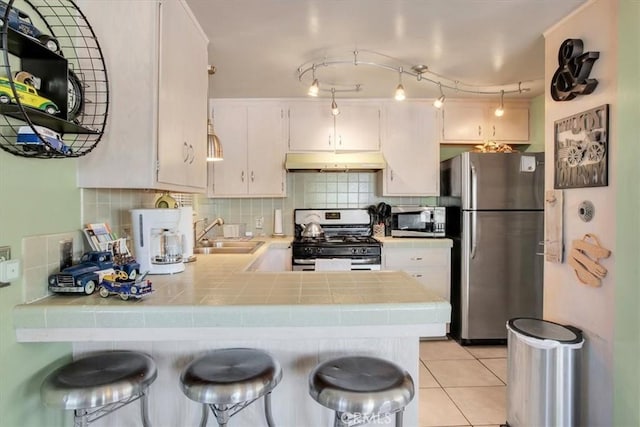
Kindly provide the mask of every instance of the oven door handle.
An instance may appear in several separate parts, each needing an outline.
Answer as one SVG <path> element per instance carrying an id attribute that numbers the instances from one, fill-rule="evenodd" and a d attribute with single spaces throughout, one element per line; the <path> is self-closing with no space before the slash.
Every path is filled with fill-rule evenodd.
<path id="1" fill-rule="evenodd" d="M 380 264 L 377 259 L 351 259 L 351 265 L 373 265 Z M 293 264 L 302 265 L 315 265 L 317 259 L 293 259 Z"/>

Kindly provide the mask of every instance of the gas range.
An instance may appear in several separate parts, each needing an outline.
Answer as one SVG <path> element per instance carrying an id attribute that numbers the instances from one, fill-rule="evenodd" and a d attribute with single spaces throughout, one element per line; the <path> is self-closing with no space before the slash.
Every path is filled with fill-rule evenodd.
<path id="1" fill-rule="evenodd" d="M 313 271 L 321 268 L 316 268 L 316 263 L 328 269 L 333 265 L 338 269 L 363 270 L 381 270 L 381 243 L 371 236 L 372 232 L 371 219 L 367 210 L 361 209 L 296 209 L 294 213 L 295 239 L 292 243 L 292 267 L 294 271 Z M 302 233 L 305 224 L 311 222 L 318 222 L 324 230 L 324 235 L 319 237 L 303 237 Z"/>

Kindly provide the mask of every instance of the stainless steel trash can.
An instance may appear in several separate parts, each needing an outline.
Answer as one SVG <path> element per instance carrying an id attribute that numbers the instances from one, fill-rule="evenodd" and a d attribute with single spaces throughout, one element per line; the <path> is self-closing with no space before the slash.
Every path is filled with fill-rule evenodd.
<path id="1" fill-rule="evenodd" d="M 511 427 L 546 427 L 575 426 L 579 425 L 579 399 L 581 351 L 584 342 L 582 331 L 574 327 L 534 318 L 515 318 L 507 321 L 508 339 L 507 415 L 507 425 Z"/>

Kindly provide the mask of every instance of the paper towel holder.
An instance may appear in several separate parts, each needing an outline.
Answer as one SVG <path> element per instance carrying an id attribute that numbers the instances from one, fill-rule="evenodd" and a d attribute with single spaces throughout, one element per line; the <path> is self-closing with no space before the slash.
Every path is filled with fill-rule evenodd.
<path id="1" fill-rule="evenodd" d="M 274 237 L 283 237 L 284 235 L 282 226 L 282 210 L 280 209 L 275 209 L 274 214 L 273 234 L 271 235 Z"/>

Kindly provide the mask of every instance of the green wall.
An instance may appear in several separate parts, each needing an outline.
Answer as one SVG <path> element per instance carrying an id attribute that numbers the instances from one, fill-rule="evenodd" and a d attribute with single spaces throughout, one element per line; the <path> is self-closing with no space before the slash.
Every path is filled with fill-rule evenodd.
<path id="1" fill-rule="evenodd" d="M 0 194 L 2 202 L 0 209 L 0 245 L 11 246 L 12 258 L 21 258 L 21 239 L 26 236 L 74 231 L 80 227 L 80 190 L 76 188 L 76 161 L 72 159 L 56 160 L 37 160 L 18 157 L 0 150 Z M 57 365 L 70 359 L 71 348 L 69 344 L 24 344 L 16 343 L 12 319 L 12 310 L 14 306 L 23 302 L 23 284 L 21 279 L 0 290 L 0 427 L 42 427 L 68 425 L 70 420 L 64 420 L 61 411 L 44 409 L 39 399 L 39 386 L 44 375 Z"/>
<path id="2" fill-rule="evenodd" d="M 617 105 L 613 106 L 614 115 L 617 111 L 617 129 L 613 129 L 611 137 L 612 149 L 616 151 L 618 182 L 616 194 L 616 273 L 617 279 L 614 348 L 614 426 L 640 426 L 640 420 L 640 316 L 640 267 L 640 214 L 640 169 L 637 164 L 640 157 L 640 140 L 637 123 L 640 116 L 640 34 L 640 3 L 636 0 L 620 0 L 618 35 L 619 44 L 618 61 L 618 90 Z"/>

